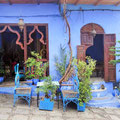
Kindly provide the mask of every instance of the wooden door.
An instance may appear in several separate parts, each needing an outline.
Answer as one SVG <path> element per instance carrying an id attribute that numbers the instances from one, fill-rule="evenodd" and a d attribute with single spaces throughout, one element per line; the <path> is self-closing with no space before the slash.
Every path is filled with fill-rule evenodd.
<path id="1" fill-rule="evenodd" d="M 111 81 L 115 82 L 116 80 L 116 67 L 109 63 L 111 61 L 109 60 L 114 60 L 115 58 L 115 56 L 111 55 L 109 50 L 111 46 L 114 46 L 116 41 L 114 40 L 116 40 L 115 35 L 116 34 L 105 34 L 104 37 L 104 80 L 107 82 Z"/>
<path id="2" fill-rule="evenodd" d="M 94 45 L 93 44 L 93 37 L 90 33 L 86 32 L 82 32 L 81 35 L 81 45 L 90 46 Z"/>
<path id="3" fill-rule="evenodd" d="M 85 61 L 85 46 L 84 45 L 81 45 L 77 46 L 77 58 L 78 60 L 82 60 Z"/>
<path id="4" fill-rule="evenodd" d="M 77 57 L 78 61 L 79 59 L 85 61 L 86 53 L 87 48 L 93 45 L 93 38 L 90 33 L 86 32 L 82 32 L 81 35 L 81 45 L 78 45 L 77 48 Z"/>

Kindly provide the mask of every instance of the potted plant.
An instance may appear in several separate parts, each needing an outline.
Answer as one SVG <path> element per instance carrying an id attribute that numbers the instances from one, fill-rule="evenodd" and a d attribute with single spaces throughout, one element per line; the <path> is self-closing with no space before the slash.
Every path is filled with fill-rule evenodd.
<path id="1" fill-rule="evenodd" d="M 4 69 L 2 64 L 4 63 L 0 62 L 0 83 L 2 83 L 4 79 Z"/>
<path id="2" fill-rule="evenodd" d="M 92 99 L 91 87 L 90 84 L 91 86 L 90 77 L 91 76 L 94 69 L 95 69 L 96 61 L 90 58 L 91 57 L 86 57 L 86 61 L 88 61 L 87 63 L 84 61 L 79 60 L 78 63 L 76 59 L 74 61 L 77 71 L 77 73 L 79 81 L 79 89 L 80 93 L 79 97 L 78 101 L 79 99 L 79 103 L 77 107 L 78 111 L 85 111 L 85 107 L 87 102 Z"/>
<path id="3" fill-rule="evenodd" d="M 3 68 L 4 63 L 2 59 L 3 53 L 4 51 L 1 47 L 0 50 L 0 83 L 3 82 L 4 78 L 4 66 Z"/>
<path id="4" fill-rule="evenodd" d="M 45 81 L 44 79 L 43 85 L 39 88 L 37 88 L 37 92 L 40 91 L 44 93 L 44 97 L 40 100 L 39 107 L 40 110 L 53 110 L 54 104 L 54 100 L 53 102 L 56 93 L 57 87 L 52 81 L 52 79 L 50 76 L 45 78 L 47 79 Z"/>
<path id="5" fill-rule="evenodd" d="M 43 63 L 42 58 L 39 54 L 40 53 L 36 53 L 33 51 L 32 50 L 31 55 L 34 57 L 29 57 L 25 63 L 27 68 L 27 72 L 25 74 L 27 79 L 32 79 L 33 83 L 33 84 L 37 84 L 37 83 L 39 80 L 44 78 L 44 75 L 46 70 L 48 66 L 48 65 L 47 61 L 46 63 Z"/>

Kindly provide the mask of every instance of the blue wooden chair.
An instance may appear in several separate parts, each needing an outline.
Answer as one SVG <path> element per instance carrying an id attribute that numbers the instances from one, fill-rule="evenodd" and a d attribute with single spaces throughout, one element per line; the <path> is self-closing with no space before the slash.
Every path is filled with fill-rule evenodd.
<path id="1" fill-rule="evenodd" d="M 72 79 L 72 84 L 61 84 L 61 86 L 68 86 L 66 88 L 69 86 L 70 87 L 72 88 L 70 89 L 71 88 L 68 89 L 61 89 L 63 104 L 63 111 L 65 111 L 67 106 L 70 102 L 72 102 L 76 104 L 78 107 L 79 101 L 78 102 L 79 94 L 79 81 L 77 76 L 74 76 Z"/>
<path id="2" fill-rule="evenodd" d="M 20 82 L 19 81 L 20 79 L 18 71 L 15 76 L 15 82 L 14 95 L 14 101 L 13 106 L 15 106 L 16 101 L 21 98 L 26 100 L 28 103 L 28 104 L 30 108 L 31 96 L 32 96 L 31 87 L 25 86 L 20 86 Z"/>
<path id="3" fill-rule="evenodd" d="M 20 78 L 25 78 L 25 74 L 24 76 L 25 71 L 23 70 L 19 70 L 19 64 L 20 63 L 16 64 L 14 68 L 15 74 L 15 76 L 18 72 L 19 74 L 19 78 L 22 79 Z"/>

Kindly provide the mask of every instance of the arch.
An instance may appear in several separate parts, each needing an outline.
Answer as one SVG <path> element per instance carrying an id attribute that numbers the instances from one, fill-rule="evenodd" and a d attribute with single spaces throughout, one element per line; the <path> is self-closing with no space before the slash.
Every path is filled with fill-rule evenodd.
<path id="1" fill-rule="evenodd" d="M 89 23 L 85 25 L 81 28 L 80 32 L 81 34 L 81 42 L 80 40 L 81 44 L 81 45 L 77 47 L 77 58 L 80 59 L 85 60 L 86 55 L 85 55 L 87 48 L 90 48 L 88 47 L 93 46 L 93 38 L 92 34 L 90 34 L 93 29 L 95 29 L 96 33 L 99 34 L 105 34 L 104 30 L 100 25 L 93 23 Z M 78 53 L 83 53 L 81 55 Z"/>
<path id="2" fill-rule="evenodd" d="M 46 43 L 45 44 L 43 37 L 44 39 L 44 37 L 43 33 L 39 30 L 37 25 L 35 25 L 33 29 L 29 34 L 29 42 L 26 44 L 29 45 L 33 42 L 33 38 L 31 36 L 35 31 L 36 29 L 38 33 L 41 34 L 41 37 L 39 41 L 43 44 L 45 45 Z"/>
<path id="3" fill-rule="evenodd" d="M 81 33 L 90 33 L 94 28 L 96 32 L 98 34 L 104 34 L 105 33 L 103 28 L 99 25 L 95 23 L 89 23 L 85 25 L 81 28 Z"/>
<path id="4" fill-rule="evenodd" d="M 20 41 L 19 43 L 20 37 L 19 31 L 18 33 L 17 31 L 12 29 L 9 25 L 5 25 L 3 29 L 1 31 L 0 29 L 0 33 L 2 33 L 6 31 L 7 29 L 8 28 L 10 32 L 11 32 L 17 35 L 17 37 L 16 44 L 20 46 L 23 51 L 24 49 L 24 47 L 22 43 Z"/>
<path id="5" fill-rule="evenodd" d="M 94 30 L 96 31 L 96 34 L 104 34 L 105 33 L 103 28 L 99 25 L 94 23 L 90 23 L 88 24 L 87 24 L 82 27 L 80 33 L 81 31 L 81 45 L 83 45 L 87 48 L 86 49 L 91 46 L 93 45 L 93 36 L 91 32 Z"/>

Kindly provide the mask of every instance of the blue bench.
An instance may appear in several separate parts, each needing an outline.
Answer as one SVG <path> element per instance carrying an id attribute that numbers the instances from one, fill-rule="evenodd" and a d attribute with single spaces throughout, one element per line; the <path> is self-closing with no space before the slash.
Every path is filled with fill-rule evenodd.
<path id="1" fill-rule="evenodd" d="M 15 106 L 16 101 L 21 98 L 26 100 L 28 103 L 30 108 L 31 97 L 32 95 L 31 87 L 25 86 L 20 86 L 20 80 L 19 82 L 20 79 L 18 71 L 17 74 L 15 76 L 15 82 L 14 95 L 14 101 L 13 106 Z"/>
<path id="2" fill-rule="evenodd" d="M 70 88 L 71 86 L 71 89 L 64 89 L 66 90 L 62 89 L 61 89 L 63 104 L 63 111 L 65 111 L 67 106 L 70 102 L 72 102 L 76 104 L 78 107 L 79 101 L 78 102 L 79 94 L 79 81 L 77 76 L 74 76 L 72 79 L 72 84 L 61 84 L 61 86 L 68 86 L 66 88 L 69 86 Z"/>

